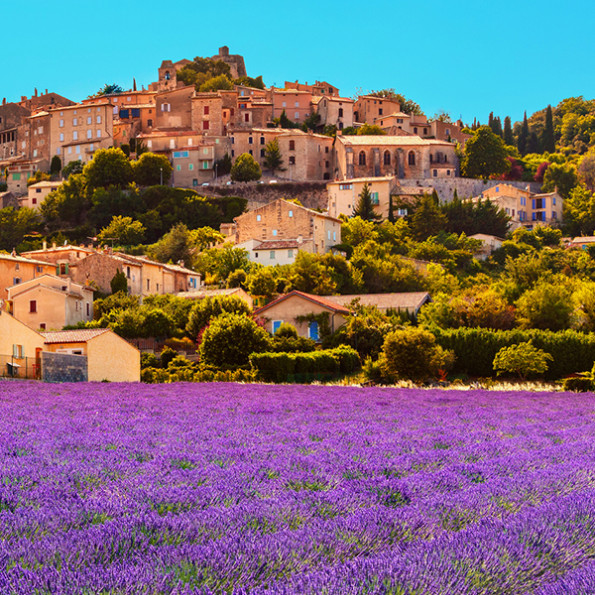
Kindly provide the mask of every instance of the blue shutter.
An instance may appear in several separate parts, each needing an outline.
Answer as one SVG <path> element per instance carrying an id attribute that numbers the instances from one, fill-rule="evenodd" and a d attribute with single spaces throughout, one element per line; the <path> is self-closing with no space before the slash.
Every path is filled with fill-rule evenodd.
<path id="1" fill-rule="evenodd" d="M 311 321 L 309 327 L 309 337 L 317 342 L 319 338 L 319 329 L 318 322 L 316 321 Z"/>
<path id="2" fill-rule="evenodd" d="M 282 323 L 283 322 L 279 320 L 275 320 L 272 324 L 272 332 L 274 335 L 279 328 Z"/>

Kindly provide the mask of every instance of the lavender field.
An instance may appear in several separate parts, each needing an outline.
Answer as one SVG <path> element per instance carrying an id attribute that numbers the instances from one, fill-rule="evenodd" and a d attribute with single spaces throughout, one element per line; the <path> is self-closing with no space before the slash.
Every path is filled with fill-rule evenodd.
<path id="1" fill-rule="evenodd" d="M 384 594 L 399 595 L 489 593 L 586 594 L 595 592 L 595 396 L 591 394 L 505 393 L 222 384 L 119 385 L 115 384 L 43 385 L 38 383 L 0 382 L 0 593 L 31 594 L 185 594 L 189 593 Z"/>

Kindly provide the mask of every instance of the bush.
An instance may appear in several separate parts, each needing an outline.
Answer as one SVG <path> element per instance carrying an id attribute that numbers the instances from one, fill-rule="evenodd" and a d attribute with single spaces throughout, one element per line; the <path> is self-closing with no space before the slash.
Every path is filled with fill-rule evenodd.
<path id="1" fill-rule="evenodd" d="M 236 296 L 214 296 L 204 298 L 198 301 L 191 309 L 186 327 L 186 331 L 191 338 L 196 338 L 201 330 L 208 324 L 211 319 L 224 313 L 246 314 L 250 314 L 251 310 L 248 304 L 242 299 Z"/>
<path id="2" fill-rule="evenodd" d="M 387 374 L 397 379 L 405 379 L 420 382 L 438 374 L 439 370 L 451 367 L 454 358 L 451 352 L 447 352 L 438 345 L 433 334 L 423 329 L 411 327 L 393 331 L 386 336 L 383 346 L 383 354 Z"/>
<path id="3" fill-rule="evenodd" d="M 166 340 L 165 343 L 168 347 L 170 347 L 176 351 L 195 352 L 196 350 L 196 344 L 190 339 L 186 337 L 180 338 L 171 338 Z"/>
<path id="4" fill-rule="evenodd" d="M 499 376 L 503 372 L 513 373 L 518 375 L 522 379 L 530 375 L 540 375 L 546 372 L 548 368 L 548 362 L 554 361 L 552 356 L 544 351 L 533 346 L 531 342 L 525 342 L 501 348 L 496 355 L 493 361 L 493 368 Z"/>
<path id="5" fill-rule="evenodd" d="M 260 179 L 262 174 L 261 168 L 260 166 L 253 156 L 248 153 L 244 153 L 238 156 L 230 171 L 231 179 L 235 181 L 240 181 L 244 182 L 253 181 Z"/>
<path id="6" fill-rule="evenodd" d="M 202 362 L 219 367 L 224 366 L 236 367 L 248 364 L 250 354 L 265 351 L 270 347 L 270 337 L 266 331 L 245 314 L 226 313 L 211 320 L 203 335 L 199 350 Z"/>
<path id="7" fill-rule="evenodd" d="M 343 346 L 335 349 L 315 351 L 304 353 L 274 353 L 270 352 L 262 353 L 255 353 L 250 356 L 250 363 L 257 379 L 269 382 L 281 382 L 304 381 L 327 378 L 341 374 L 343 375 L 352 373 L 359 369 L 361 364 L 358 353 L 350 347 Z"/>
<path id="8" fill-rule="evenodd" d="M 297 338 L 298 336 L 297 329 L 293 325 L 283 322 L 277 329 L 274 336 L 280 338 Z"/>
<path id="9" fill-rule="evenodd" d="M 565 391 L 582 392 L 590 392 L 595 390 L 595 383 L 592 378 L 584 376 L 580 376 L 576 377 L 572 377 L 564 379 L 563 384 L 563 388 Z"/>
<path id="10" fill-rule="evenodd" d="M 488 329 L 460 328 L 445 330 L 438 329 L 434 331 L 437 341 L 443 348 L 453 350 L 456 356 L 456 360 L 453 371 L 457 373 L 463 373 L 476 377 L 490 377 L 493 373 L 493 361 L 499 349 L 518 343 L 530 341 L 537 348 L 551 354 L 553 360 L 544 376 L 547 380 L 561 378 L 592 368 L 595 357 L 595 334 L 566 330 L 558 332 L 534 329 L 528 330 L 495 331 Z"/>

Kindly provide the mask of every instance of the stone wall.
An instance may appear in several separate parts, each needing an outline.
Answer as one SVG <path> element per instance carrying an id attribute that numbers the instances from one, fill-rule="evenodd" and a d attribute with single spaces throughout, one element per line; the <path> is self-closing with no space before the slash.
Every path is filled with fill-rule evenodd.
<path id="1" fill-rule="evenodd" d="M 86 382 L 88 379 L 88 365 L 86 356 L 63 353 L 45 352 L 41 352 L 42 362 L 42 380 L 45 382 L 57 383 L 64 382 Z"/>
<path id="2" fill-rule="evenodd" d="M 326 210 L 328 199 L 326 188 L 326 182 L 281 182 L 277 184 L 259 183 L 235 183 L 230 186 L 213 186 L 201 188 L 198 192 L 202 195 L 214 197 L 221 196 L 238 196 L 248 200 L 247 210 L 251 210 L 267 204 L 280 198 L 291 199 L 298 199 L 306 208 Z"/>
<path id="3" fill-rule="evenodd" d="M 540 192 L 541 185 L 535 182 L 515 181 L 489 180 L 486 182 L 478 179 L 462 178 L 421 178 L 417 179 L 408 179 L 398 180 L 403 188 L 414 186 L 426 187 L 431 186 L 435 189 L 439 197 L 442 202 L 451 202 L 455 188 L 459 198 L 463 199 L 477 196 L 487 189 L 499 185 L 506 184 L 523 189 L 529 188 L 532 192 Z"/>

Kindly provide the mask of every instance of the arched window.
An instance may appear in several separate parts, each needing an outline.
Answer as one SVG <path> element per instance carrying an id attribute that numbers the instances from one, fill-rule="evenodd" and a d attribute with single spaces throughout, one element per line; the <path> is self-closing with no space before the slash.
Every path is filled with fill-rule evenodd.
<path id="1" fill-rule="evenodd" d="M 387 166 L 391 164 L 391 158 L 390 153 L 388 150 L 384 152 L 384 165 L 388 165 Z"/>
<path id="2" fill-rule="evenodd" d="M 170 72 L 168 71 L 166 71 L 164 76 L 165 80 L 170 80 L 171 76 L 170 78 Z"/>
<path id="3" fill-rule="evenodd" d="M 412 151 L 410 151 L 408 155 L 408 164 L 411 166 L 415 166 L 415 153 Z"/>
<path id="4" fill-rule="evenodd" d="M 359 165 L 366 165 L 366 156 L 364 151 L 361 151 L 359 154 Z"/>

